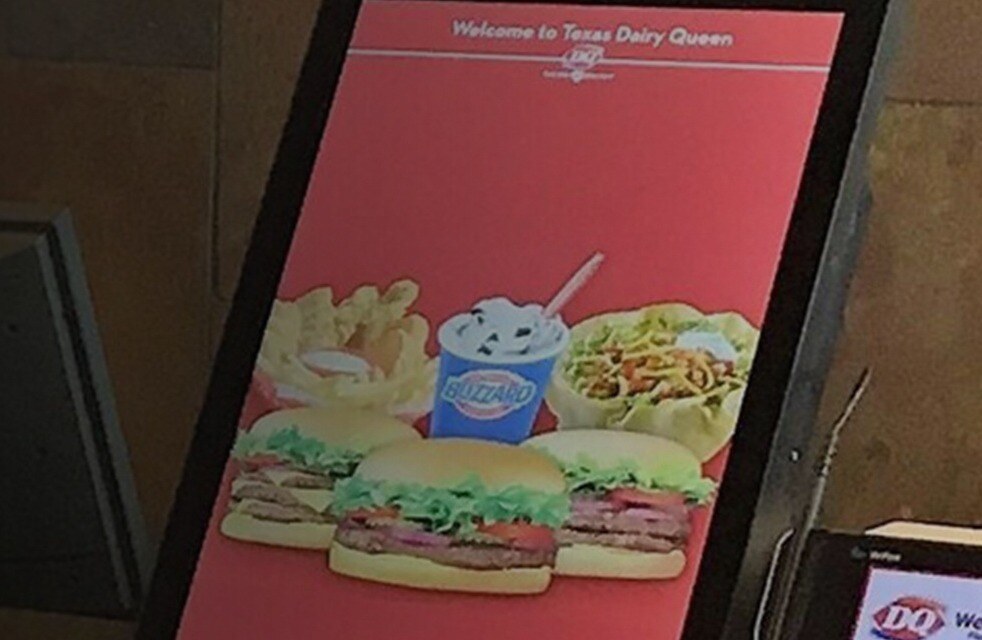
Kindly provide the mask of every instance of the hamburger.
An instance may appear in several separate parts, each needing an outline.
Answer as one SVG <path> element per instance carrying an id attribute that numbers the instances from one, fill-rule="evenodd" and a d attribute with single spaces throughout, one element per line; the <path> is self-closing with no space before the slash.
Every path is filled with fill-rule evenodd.
<path id="1" fill-rule="evenodd" d="M 563 475 L 549 458 L 531 449 L 482 441 L 458 439 L 435 439 L 398 444 L 378 450 L 367 456 L 351 478 L 337 484 L 332 510 L 339 523 L 330 554 L 330 567 L 336 574 L 407 587 L 450 591 L 505 594 L 542 593 L 549 584 L 557 550 L 555 533 L 570 513 Z"/>
<path id="2" fill-rule="evenodd" d="M 357 466 L 372 449 L 399 441 L 417 440 L 422 437 L 410 426 L 394 418 L 373 412 L 343 408 L 317 408 L 310 407 L 278 411 L 267 415 L 257 421 L 251 430 L 239 434 L 232 455 L 240 470 L 233 481 L 229 509 L 221 525 L 222 534 L 240 540 L 280 546 L 322 550 L 329 548 L 337 524 L 329 510 L 336 482 L 351 476 Z"/>
<path id="3" fill-rule="evenodd" d="M 522 445 L 544 452 L 553 458 L 564 472 L 571 503 L 570 514 L 557 533 L 558 548 L 556 573 L 561 575 L 629 579 L 670 579 L 681 575 L 686 563 L 685 551 L 691 531 L 690 515 L 692 510 L 709 503 L 715 491 L 715 482 L 702 476 L 700 461 L 686 447 L 673 441 L 645 434 L 604 430 L 575 430 L 550 433 L 532 438 Z"/>

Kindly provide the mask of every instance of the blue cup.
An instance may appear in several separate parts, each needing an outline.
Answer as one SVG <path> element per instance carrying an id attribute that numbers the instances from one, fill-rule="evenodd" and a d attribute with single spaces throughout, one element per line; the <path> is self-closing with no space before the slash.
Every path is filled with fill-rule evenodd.
<path id="1" fill-rule="evenodd" d="M 561 324 L 561 337 L 548 351 L 527 355 L 484 356 L 479 354 L 463 354 L 454 349 L 461 324 L 472 321 L 468 313 L 450 319 L 439 328 L 438 339 L 441 349 L 434 410 L 431 418 L 430 437 L 461 437 L 517 444 L 529 437 L 558 358 L 565 351 L 570 339 L 569 329 Z"/>

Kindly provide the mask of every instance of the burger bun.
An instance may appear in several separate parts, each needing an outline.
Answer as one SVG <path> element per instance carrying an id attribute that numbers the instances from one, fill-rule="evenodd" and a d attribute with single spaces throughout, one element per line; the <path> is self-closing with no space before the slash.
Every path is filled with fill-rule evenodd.
<path id="1" fill-rule="evenodd" d="M 314 550 L 326 550 L 331 546 L 336 528 L 335 524 L 309 523 L 280 523 L 258 519 L 246 514 L 230 511 L 223 520 L 220 529 L 222 534 L 229 538 L 242 541 L 274 546 Z"/>
<path id="2" fill-rule="evenodd" d="M 676 550 L 669 553 L 653 553 L 606 546 L 582 544 L 559 547 L 554 574 L 565 576 L 634 580 L 667 580 L 677 578 L 683 571 L 686 565 L 686 557 L 682 551 Z"/>
<path id="3" fill-rule="evenodd" d="M 477 570 L 447 566 L 421 558 L 392 554 L 371 554 L 352 549 L 336 542 L 331 549 L 329 560 L 330 569 L 338 574 L 359 579 L 411 588 L 442 591 L 508 595 L 525 595 L 542 593 L 548 588 L 551 578 L 550 567 L 492 570 Z"/>
<path id="4" fill-rule="evenodd" d="M 440 488 L 452 487 L 476 477 L 490 490 L 500 490 L 515 486 L 519 486 L 549 494 L 561 494 L 565 492 L 565 479 L 561 471 L 549 457 L 532 449 L 486 441 L 452 438 L 404 441 L 375 450 L 363 460 L 356 472 L 357 476 L 366 480 L 389 482 L 414 483 L 427 487 Z"/>

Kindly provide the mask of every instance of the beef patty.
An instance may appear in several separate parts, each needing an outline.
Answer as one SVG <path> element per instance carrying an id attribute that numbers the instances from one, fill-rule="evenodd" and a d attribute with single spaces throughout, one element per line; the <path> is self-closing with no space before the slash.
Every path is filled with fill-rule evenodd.
<path id="1" fill-rule="evenodd" d="M 264 502 L 249 501 L 236 505 L 235 511 L 249 515 L 259 520 L 269 521 L 284 524 L 299 523 L 328 524 L 332 521 L 329 516 L 318 512 L 309 506 L 301 504 L 290 506 Z"/>
<path id="2" fill-rule="evenodd" d="M 557 532 L 556 537 L 558 543 L 563 546 L 579 544 L 606 546 L 645 552 L 668 553 L 674 550 L 684 550 L 686 542 L 671 539 L 639 534 L 609 533 L 599 533 L 563 528 Z"/>
<path id="3" fill-rule="evenodd" d="M 607 546 L 640 551 L 666 553 L 677 549 L 684 550 L 691 532 L 691 527 L 688 510 L 683 506 L 624 508 L 594 495 L 579 495 L 574 497 L 574 510 L 562 528 L 557 534 L 559 545 L 584 544 Z"/>
<path id="4" fill-rule="evenodd" d="M 349 548 L 371 554 L 382 554 L 387 553 L 421 558 L 444 565 L 467 569 L 486 570 L 496 570 L 522 568 L 538 568 L 555 565 L 556 549 L 528 550 L 503 546 L 455 542 L 447 546 L 429 546 L 412 544 L 392 537 L 385 528 L 373 529 L 345 520 L 339 527 L 335 537 L 337 542 Z"/>
<path id="5" fill-rule="evenodd" d="M 293 488 L 306 489 L 332 489 L 335 483 L 335 479 L 328 475 L 318 474 L 298 469 L 286 468 L 283 471 L 287 471 L 291 474 L 282 480 L 281 486 Z M 253 470 L 240 475 L 239 479 L 268 483 L 273 483 L 266 474 L 264 470 Z"/>
<path id="6" fill-rule="evenodd" d="M 566 528 L 599 533 L 617 533 L 634 534 L 675 539 L 687 539 L 690 533 L 691 528 L 688 518 L 681 519 L 672 517 L 654 520 L 636 516 L 626 515 L 622 512 L 609 512 L 593 515 L 572 514 L 565 523 Z"/>
<path id="7" fill-rule="evenodd" d="M 237 485 L 232 492 L 231 510 L 248 515 L 261 520 L 283 523 L 307 523 L 326 524 L 335 521 L 329 513 L 321 513 L 298 499 L 286 489 L 275 485 L 256 482 L 251 482 Z"/>

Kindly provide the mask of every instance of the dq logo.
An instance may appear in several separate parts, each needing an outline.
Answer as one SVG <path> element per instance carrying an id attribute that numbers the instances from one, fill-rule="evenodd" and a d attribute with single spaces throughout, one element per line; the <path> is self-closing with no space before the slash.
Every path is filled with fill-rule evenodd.
<path id="1" fill-rule="evenodd" d="M 887 640 L 923 640 L 932 636 L 945 627 L 945 607 L 934 601 L 917 597 L 907 596 L 898 599 L 891 604 L 882 608 L 873 615 L 874 635 Z"/>
<path id="2" fill-rule="evenodd" d="M 589 71 L 603 61 L 605 51 L 602 46 L 590 44 L 579 44 L 568 50 L 562 57 L 562 65 L 568 72 L 568 76 L 574 83 L 578 83 L 590 76 Z"/>
<path id="3" fill-rule="evenodd" d="M 605 50 L 602 46 L 587 44 L 579 44 L 568 50 L 563 56 L 563 66 L 572 71 L 586 71 L 593 68 L 603 60 Z"/>
<path id="4" fill-rule="evenodd" d="M 562 69 L 547 69 L 542 72 L 544 77 L 554 79 L 565 79 L 577 84 L 586 80 L 611 80 L 615 75 L 610 72 L 600 72 L 594 69 L 605 61 L 605 50 L 603 46 L 592 44 L 577 44 L 563 54 L 559 60 Z"/>

